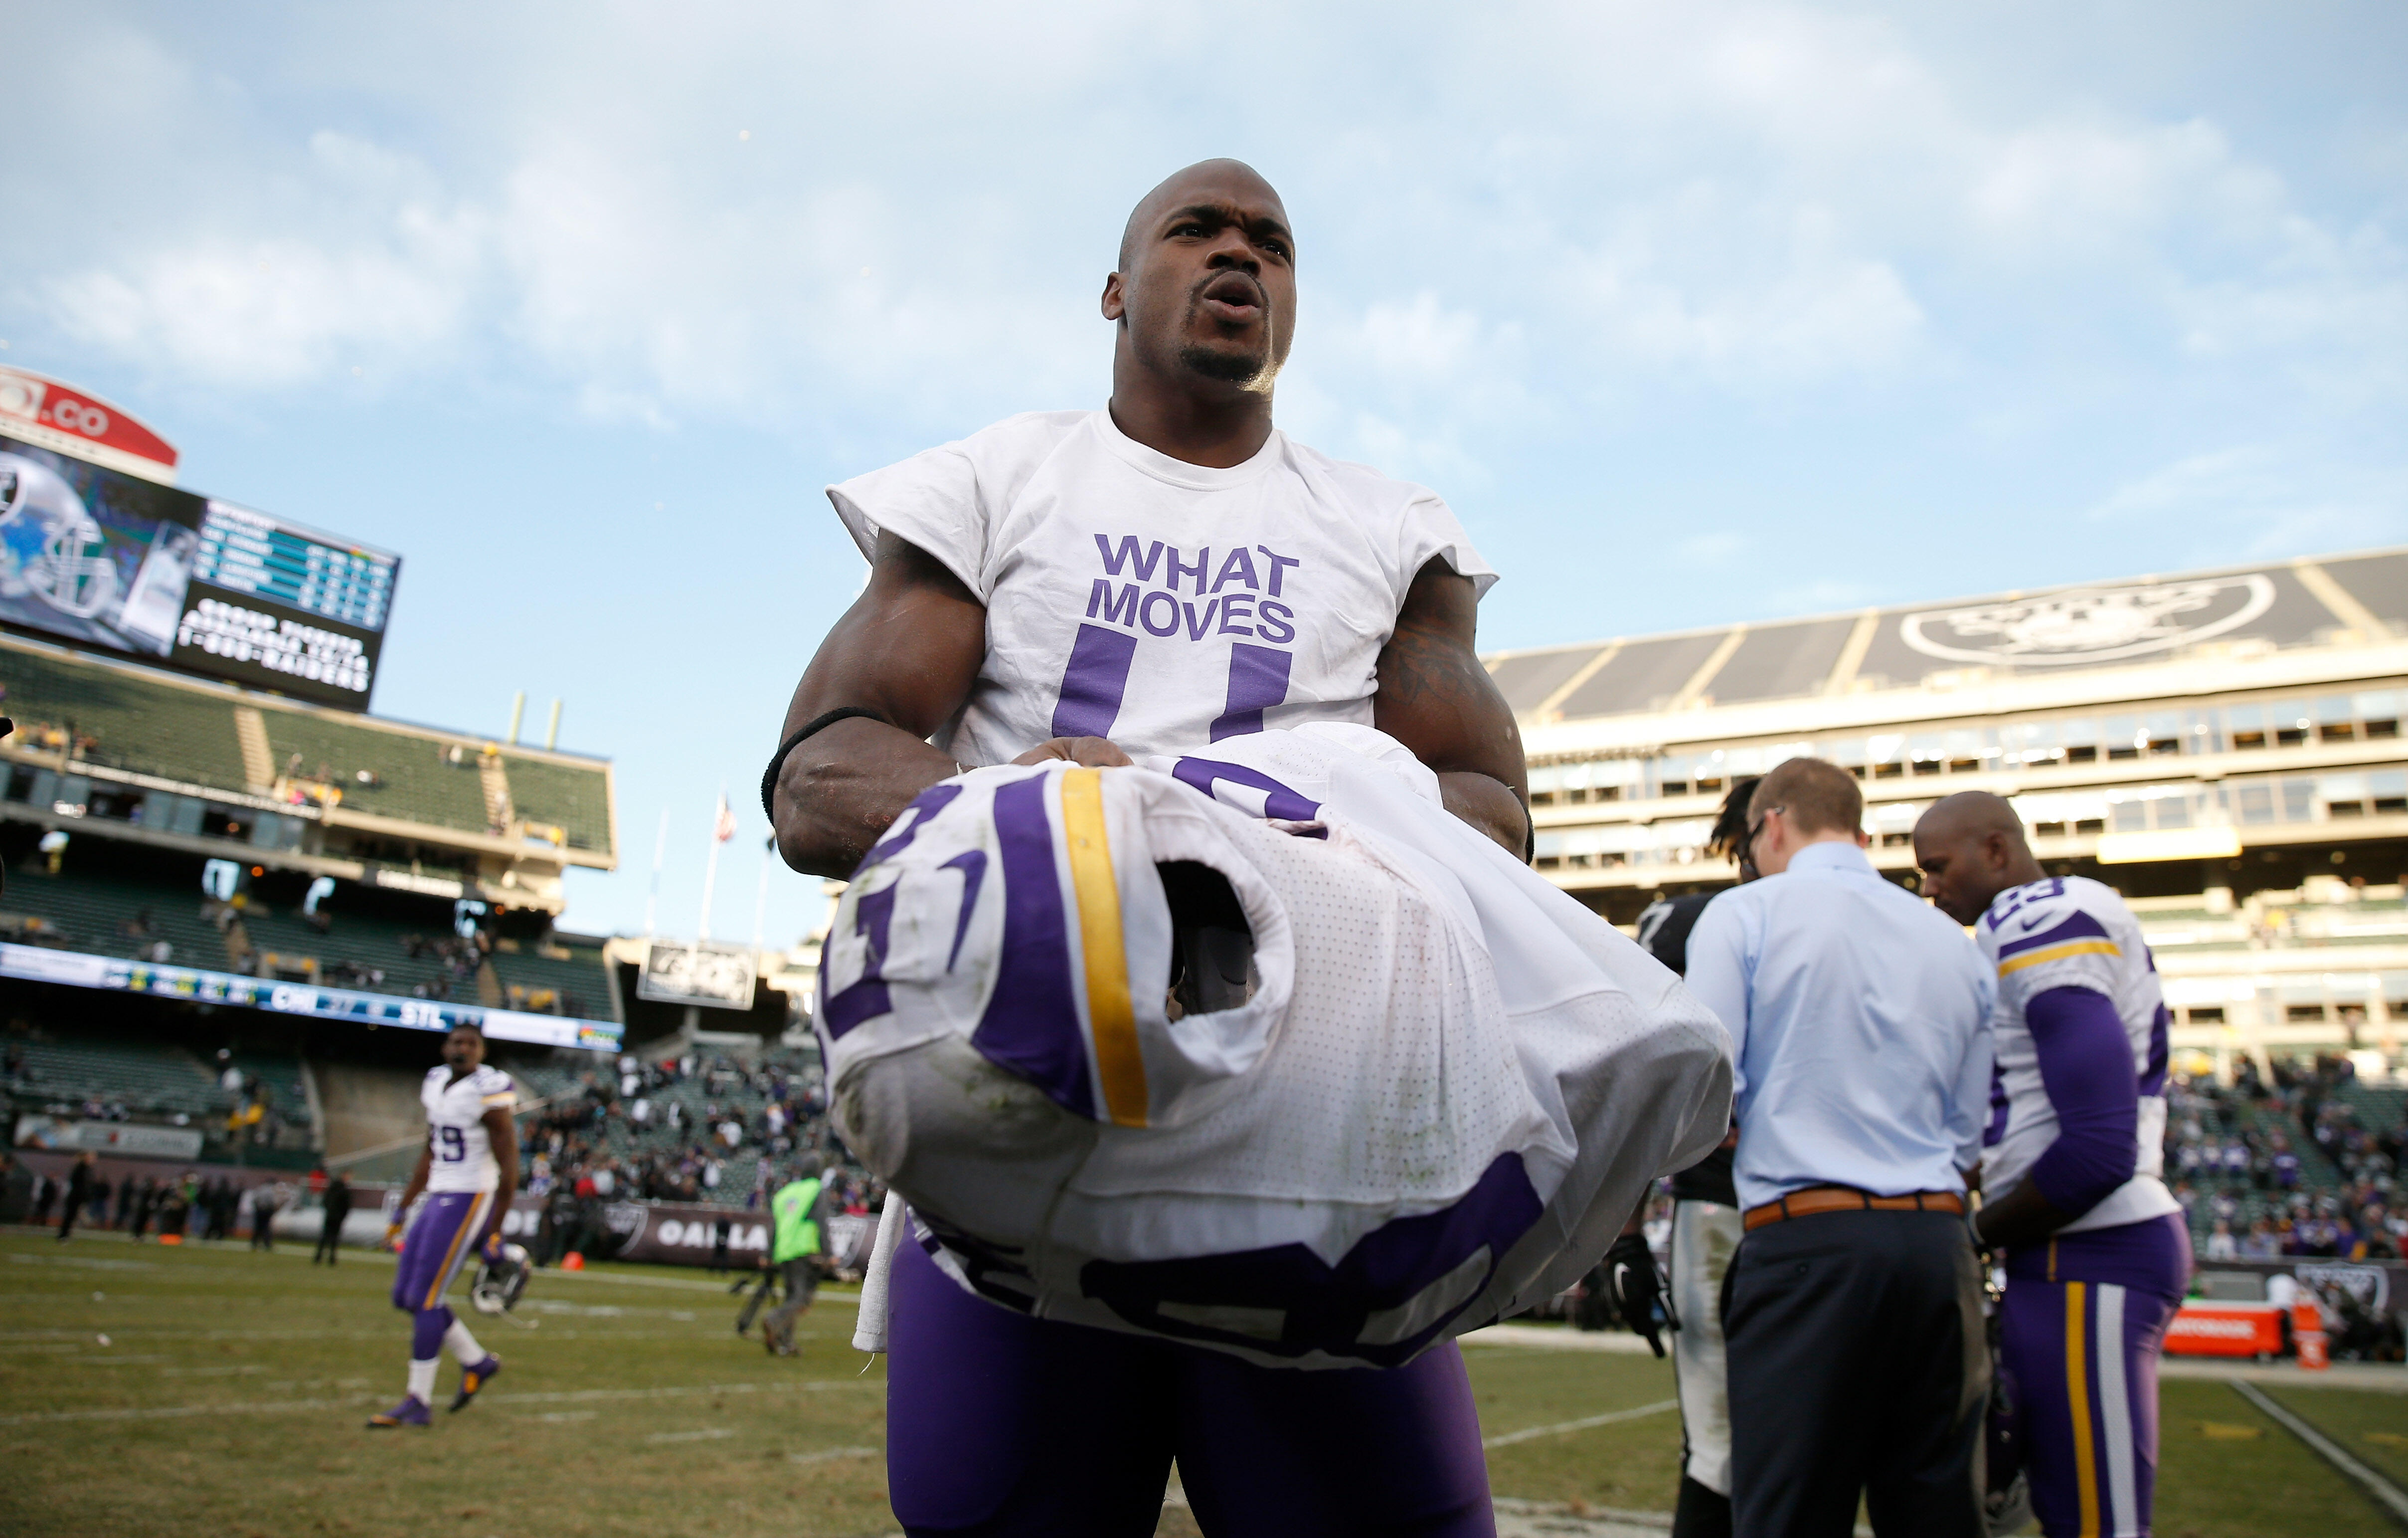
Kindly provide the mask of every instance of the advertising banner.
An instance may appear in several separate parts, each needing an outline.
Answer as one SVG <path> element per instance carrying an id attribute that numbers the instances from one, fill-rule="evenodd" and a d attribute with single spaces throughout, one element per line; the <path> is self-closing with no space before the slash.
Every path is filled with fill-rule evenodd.
<path id="1" fill-rule="evenodd" d="M 0 976 L 113 991 L 123 991 L 368 1025 L 445 1032 L 463 1023 L 480 1025 L 488 1038 L 616 1053 L 623 1030 L 616 1022 L 552 1015 L 351 990 L 0 942 Z"/>
<path id="2" fill-rule="evenodd" d="M 39 1114 L 24 1114 L 17 1120 L 13 1140 L 15 1147 L 66 1153 L 85 1151 L 137 1157 L 185 1159 L 197 1157 L 205 1141 L 199 1129 L 136 1124 L 65 1120 Z"/>
<path id="3" fill-rule="evenodd" d="M 661 941 L 649 944 L 638 988 L 638 998 L 654 1002 L 750 1010 L 754 997 L 756 958 L 750 948 L 707 943 L 699 944 Z"/>
<path id="4" fill-rule="evenodd" d="M 179 452 L 127 412 L 80 389 L 22 369 L 0 366 L 0 429 L 32 444 L 74 455 L 122 472 L 168 484 L 175 481 Z"/>
<path id="5" fill-rule="evenodd" d="M 326 705 L 366 711 L 399 565 L 399 558 L 223 501 L 209 499 L 16 438 L 0 436 L 0 625 Z"/>

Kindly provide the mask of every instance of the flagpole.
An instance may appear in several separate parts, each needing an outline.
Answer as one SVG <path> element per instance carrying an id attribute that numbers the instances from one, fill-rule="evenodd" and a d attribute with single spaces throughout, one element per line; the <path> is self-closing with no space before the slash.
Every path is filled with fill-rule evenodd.
<path id="1" fill-rule="evenodd" d="M 775 839 L 773 834 L 765 841 L 760 877 L 756 896 L 756 906 L 752 938 L 752 949 L 757 953 L 763 948 L 766 927 L 766 906 L 768 894 L 771 867 L 771 854 L 775 847 Z"/>
<path id="2" fill-rule="evenodd" d="M 724 839 L 720 826 L 729 816 L 724 788 L 720 794 L 710 834 L 710 845 L 701 911 L 697 930 L 696 952 L 708 941 L 719 856 Z"/>
<path id="3" fill-rule="evenodd" d="M 657 903 L 661 874 L 665 860 L 669 817 L 668 810 L 664 806 L 660 817 L 646 910 L 644 931 L 647 941 L 654 938 Z"/>

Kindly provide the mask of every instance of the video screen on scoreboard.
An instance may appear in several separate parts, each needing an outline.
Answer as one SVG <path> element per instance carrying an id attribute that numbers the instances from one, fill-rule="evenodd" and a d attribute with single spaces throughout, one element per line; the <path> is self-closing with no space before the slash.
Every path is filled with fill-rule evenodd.
<path id="1" fill-rule="evenodd" d="M 367 710 L 399 559 L 279 518 L 102 467 L 0 436 L 0 624 L 323 704 Z"/>

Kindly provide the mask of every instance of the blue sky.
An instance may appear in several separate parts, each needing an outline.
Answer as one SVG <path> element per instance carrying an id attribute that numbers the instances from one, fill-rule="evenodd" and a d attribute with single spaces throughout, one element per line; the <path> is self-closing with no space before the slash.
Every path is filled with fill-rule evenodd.
<path id="1" fill-rule="evenodd" d="M 744 823 L 720 880 L 713 933 L 749 935 L 763 824 L 750 794 L 796 676 L 862 573 L 819 488 L 1017 410 L 1102 403 L 1111 339 L 1095 304 L 1127 206 L 1170 168 L 1215 153 L 1248 158 L 1282 188 L 1299 234 L 1300 337 L 1279 395 L 1283 425 L 1320 448 L 1437 487 L 1506 579 L 1484 606 L 1483 644 L 1510 647 L 2408 540 L 2408 11 L 2386 4 L 1489 5 L 394 6 L 189 7 L 0 0 L 10 48 L 8 150 L 0 156 L 0 359 L 81 383 L 141 414 L 184 451 L 184 484 L 385 545 L 407 558 L 375 703 L 382 714 L 499 733 L 514 692 L 566 700 L 564 744 L 617 761 L 624 870 L 572 879 L 573 927 L 640 927 L 657 818 L 671 812 L 663 925 L 694 926 L 711 798 L 724 781 Z M 818 917 L 817 883 L 779 872 L 767 927 L 782 942 Z"/>

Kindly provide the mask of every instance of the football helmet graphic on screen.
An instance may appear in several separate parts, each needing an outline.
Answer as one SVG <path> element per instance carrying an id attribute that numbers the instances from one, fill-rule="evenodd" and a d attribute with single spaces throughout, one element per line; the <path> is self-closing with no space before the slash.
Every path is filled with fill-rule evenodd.
<path id="1" fill-rule="evenodd" d="M 4 547 L 17 582 L 52 608 L 79 620 L 98 615 L 117 595 L 120 579 L 103 531 L 74 489 L 54 471 L 30 458 L 0 453 L 0 547 Z"/>

